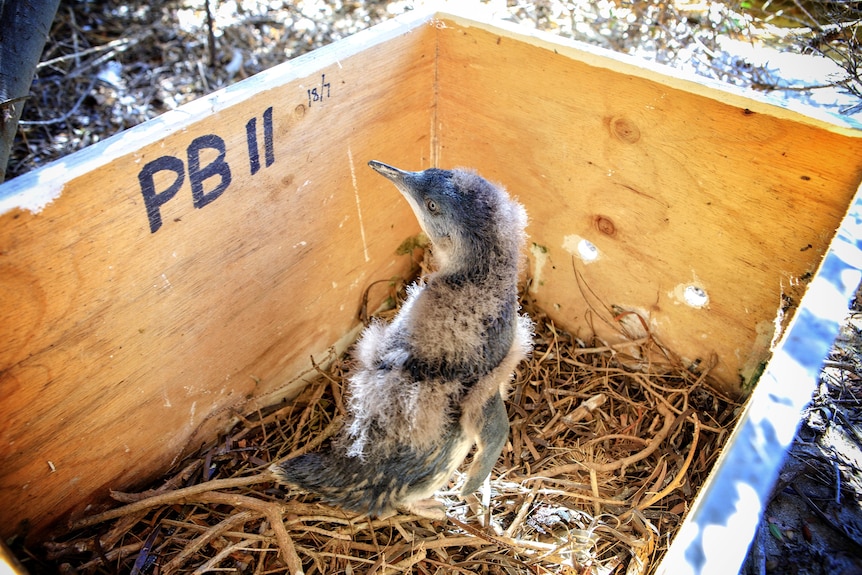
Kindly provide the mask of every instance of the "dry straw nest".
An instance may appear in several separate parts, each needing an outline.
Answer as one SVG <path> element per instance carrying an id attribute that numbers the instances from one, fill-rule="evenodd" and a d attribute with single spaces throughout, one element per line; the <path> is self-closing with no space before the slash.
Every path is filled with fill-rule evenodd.
<path id="1" fill-rule="evenodd" d="M 322 504 L 312 495 L 287 493 L 273 482 L 267 468 L 274 462 L 320 447 L 338 431 L 345 415 L 345 378 L 351 370 L 350 356 L 333 357 L 328 366 L 315 365 L 316 379 L 296 398 L 254 413 L 239 415 L 235 428 L 187 459 L 151 490 L 137 494 L 111 493 L 124 506 L 75 522 L 64 540 L 49 543 L 39 564 L 66 572 L 201 573 L 222 571 L 245 573 L 421 573 L 647 573 L 653 571 L 711 467 L 739 411 L 737 404 L 710 388 L 706 367 L 695 374 L 651 337 L 612 347 L 562 330 L 526 297 L 522 304 L 537 324 L 533 356 L 519 367 L 508 403 L 511 437 L 491 476 L 490 489 L 464 500 L 458 496 L 462 476 L 459 472 L 439 498 L 448 504 L 447 522 L 400 514 L 383 520 L 359 516 Z"/>

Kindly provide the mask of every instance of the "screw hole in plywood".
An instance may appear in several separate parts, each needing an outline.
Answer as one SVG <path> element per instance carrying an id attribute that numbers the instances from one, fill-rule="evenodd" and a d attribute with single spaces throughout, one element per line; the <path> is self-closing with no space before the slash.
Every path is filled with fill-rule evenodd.
<path id="1" fill-rule="evenodd" d="M 594 243 L 578 235 L 574 234 L 563 237 L 562 248 L 571 255 L 579 257 L 584 264 L 589 264 L 594 262 L 601 258 L 601 253 Z"/>
<path id="2" fill-rule="evenodd" d="M 585 263 L 591 263 L 597 260 L 600 254 L 596 246 L 590 241 L 582 238 L 577 244 L 577 252 L 581 259 Z"/>
<path id="3" fill-rule="evenodd" d="M 709 298 L 707 292 L 702 288 L 696 285 L 687 285 L 683 291 L 683 298 L 686 304 L 694 308 L 702 308 L 707 306 L 709 302 Z"/>

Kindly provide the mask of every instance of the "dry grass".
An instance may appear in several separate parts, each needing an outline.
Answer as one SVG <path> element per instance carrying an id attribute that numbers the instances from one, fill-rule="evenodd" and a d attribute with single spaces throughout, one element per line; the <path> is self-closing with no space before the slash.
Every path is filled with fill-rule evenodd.
<path id="1" fill-rule="evenodd" d="M 656 566 L 717 455 L 739 407 L 708 387 L 708 369 L 698 374 L 686 370 L 652 338 L 611 347 L 564 332 L 529 300 L 522 303 L 536 323 L 535 352 L 519 369 L 508 406 L 511 423 L 511 438 L 491 477 L 489 492 L 463 500 L 457 494 L 464 477 L 459 472 L 439 498 L 447 503 L 449 519 L 442 523 L 404 514 L 377 520 L 321 504 L 311 495 L 286 493 L 274 483 L 267 469 L 271 463 L 320 446 L 338 431 L 344 416 L 344 382 L 352 367 L 349 357 L 336 357 L 327 368 L 316 366 L 319 376 L 298 398 L 240 418 L 234 429 L 186 460 L 155 489 L 138 494 L 111 493 L 124 506 L 77 522 L 63 541 L 51 542 L 34 566 L 86 573 L 143 572 L 173 573 L 226 571 L 246 573 L 618 573 L 648 573 Z"/>

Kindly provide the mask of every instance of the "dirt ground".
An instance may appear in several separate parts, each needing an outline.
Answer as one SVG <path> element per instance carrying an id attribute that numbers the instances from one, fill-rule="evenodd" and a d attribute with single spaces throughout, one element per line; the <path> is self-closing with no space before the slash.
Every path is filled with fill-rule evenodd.
<path id="1" fill-rule="evenodd" d="M 159 1 L 135 4 L 106 1 L 62 3 L 25 114 L 6 178 L 14 177 L 236 81 L 410 9 L 412 2 L 299 1 L 295 2 L 212 2 L 213 34 L 209 34 L 203 1 Z M 821 374 L 819 388 L 806 412 L 746 562 L 744 573 L 836 574 L 862 573 L 862 360 L 862 294 L 858 294 Z M 714 3 L 696 10 L 691 4 L 647 2 L 637 11 L 618 8 L 626 3 L 597 2 L 577 8 L 571 3 L 546 1 L 527 3 L 485 1 L 490 13 L 509 20 L 672 64 L 680 58 L 694 59 L 722 48 L 716 37 L 723 30 L 732 36 L 743 34 L 745 26 L 733 25 L 739 15 Z M 710 75 L 739 84 L 778 83 L 774 70 L 757 70 L 730 56 L 708 60 Z"/>
<path id="2" fill-rule="evenodd" d="M 862 442 L 862 290 L 859 290 L 822 371 L 819 387 L 805 412 L 748 556 L 744 572 L 749 575 L 769 573 L 817 575 L 862 573 Z"/>

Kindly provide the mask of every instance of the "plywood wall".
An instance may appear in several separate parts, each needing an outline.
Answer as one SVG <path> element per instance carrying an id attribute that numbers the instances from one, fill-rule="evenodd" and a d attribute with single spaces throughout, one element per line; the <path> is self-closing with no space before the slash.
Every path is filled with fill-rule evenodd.
<path id="1" fill-rule="evenodd" d="M 271 399 L 297 391 L 287 384 L 317 356 L 355 334 L 361 295 L 371 282 L 408 273 L 409 257 L 395 255 L 399 242 L 419 229 L 396 189 L 365 165 L 370 158 L 419 167 L 430 165 L 429 114 L 433 107 L 434 33 L 426 24 L 395 23 L 373 35 L 358 37 L 268 72 L 264 79 L 237 85 L 192 108 L 183 108 L 155 127 L 143 127 L 40 172 L 0 189 L 6 211 L 0 215 L 0 428 L 0 533 L 7 537 L 27 521 L 37 529 L 87 504 L 106 500 L 107 489 L 128 489 L 156 478 L 183 450 L 212 438 L 230 419 L 232 410 L 249 411 L 249 397 Z M 64 172 L 120 148 L 117 158 L 68 181 Z M 372 292 L 372 308 L 388 293 L 383 289 Z M 56 198 L 42 208 L 31 206 L 45 196 Z"/>
<path id="2" fill-rule="evenodd" d="M 440 165 L 468 165 L 501 182 L 524 202 L 530 216 L 532 290 L 539 302 L 560 325 L 587 335 L 590 325 L 611 342 L 647 335 L 636 312 L 654 335 L 688 362 L 718 360 L 713 372 L 731 394 L 743 392 L 767 360 L 779 309 L 791 312 L 819 262 L 862 177 L 862 137 L 738 96 L 533 38 L 454 19 L 440 29 L 438 58 Z M 583 239 L 597 248 L 598 258 L 587 264 L 577 249 Z M 686 303 L 685 292 L 708 299 Z"/>

